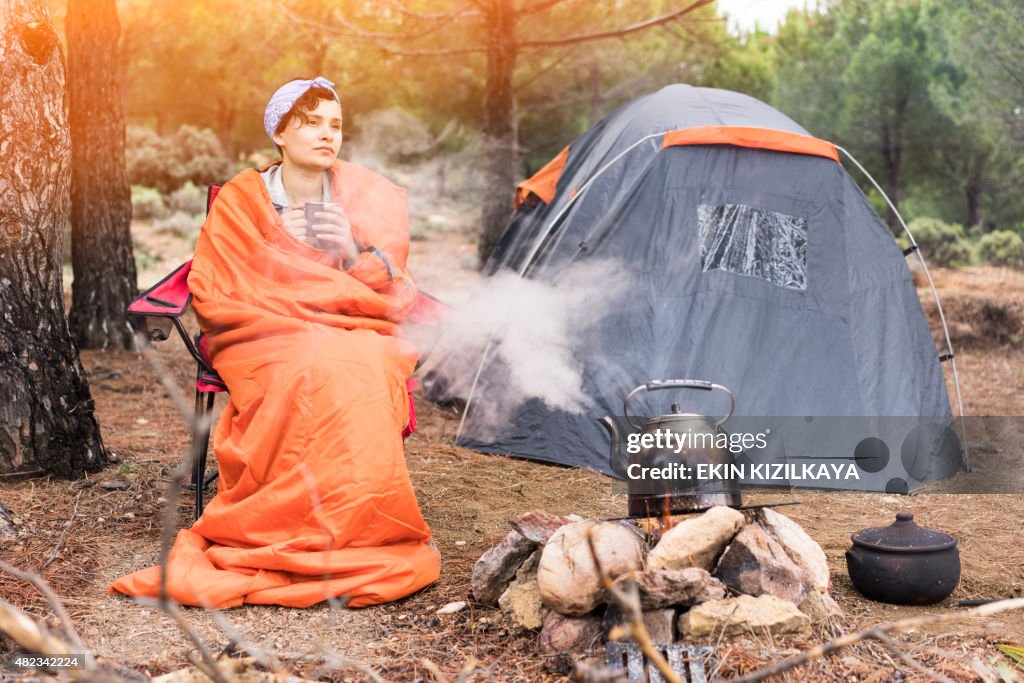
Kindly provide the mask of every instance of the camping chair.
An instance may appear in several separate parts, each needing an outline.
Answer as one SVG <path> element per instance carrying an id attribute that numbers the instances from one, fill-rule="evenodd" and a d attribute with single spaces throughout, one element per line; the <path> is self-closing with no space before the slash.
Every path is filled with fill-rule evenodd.
<path id="1" fill-rule="evenodd" d="M 143 319 L 147 337 L 151 341 L 165 341 L 174 327 L 197 366 L 192 442 L 190 448 L 190 455 L 193 466 L 189 487 L 195 489 L 195 519 L 202 515 L 204 491 L 219 476 L 216 470 L 207 477 L 205 473 L 211 425 L 209 419 L 216 393 L 227 391 L 227 387 L 211 364 L 207 340 L 202 332 L 191 336 L 181 319 L 191 304 L 192 296 L 188 288 L 187 280 L 192 264 L 191 259 L 177 268 L 155 285 L 137 296 L 128 307 L 128 315 Z M 435 327 L 450 311 L 447 306 L 427 294 L 420 292 L 408 317 L 409 322 Z M 416 418 L 412 392 L 417 385 L 411 377 L 408 381 L 409 397 L 409 422 L 402 432 L 403 439 L 416 430 Z M 209 187 L 207 202 L 207 213 L 220 190 L 220 184 Z"/>

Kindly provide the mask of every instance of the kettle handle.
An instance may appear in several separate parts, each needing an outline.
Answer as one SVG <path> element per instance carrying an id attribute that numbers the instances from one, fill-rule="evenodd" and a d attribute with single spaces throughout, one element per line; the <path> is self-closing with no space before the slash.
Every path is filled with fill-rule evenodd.
<path id="1" fill-rule="evenodd" d="M 653 380 L 632 390 L 626 398 L 623 405 L 625 418 L 634 428 L 642 430 L 645 426 L 637 424 L 628 413 L 628 402 L 638 394 L 645 391 L 652 391 L 660 389 L 675 388 L 695 389 L 699 390 L 710 391 L 717 389 L 724 391 L 729 396 L 731 403 L 728 413 L 725 417 L 715 423 L 715 429 L 719 428 L 733 415 L 736 403 L 735 398 L 731 391 L 724 386 L 701 380 L 679 379 L 681 380 Z"/>

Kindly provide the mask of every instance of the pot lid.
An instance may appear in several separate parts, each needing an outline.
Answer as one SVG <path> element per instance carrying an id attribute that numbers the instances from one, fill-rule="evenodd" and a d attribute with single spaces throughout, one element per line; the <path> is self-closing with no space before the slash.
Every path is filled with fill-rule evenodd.
<path id="1" fill-rule="evenodd" d="M 851 539 L 855 545 L 871 549 L 893 552 L 931 552 L 956 547 L 957 539 L 951 535 L 919 526 L 913 520 L 913 513 L 897 513 L 895 522 L 887 527 L 866 528 L 852 534 Z"/>
<path id="2" fill-rule="evenodd" d="M 678 423 L 682 424 L 691 423 L 698 423 L 710 429 L 714 429 L 714 421 L 707 416 L 695 413 L 688 413 L 674 412 L 652 418 L 648 422 L 648 426 L 658 426 L 666 424 Z"/>

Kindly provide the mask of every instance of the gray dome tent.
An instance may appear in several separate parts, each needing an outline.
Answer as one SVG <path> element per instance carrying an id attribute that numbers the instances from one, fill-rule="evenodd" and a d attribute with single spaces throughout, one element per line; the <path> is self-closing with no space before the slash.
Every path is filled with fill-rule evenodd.
<path id="1" fill-rule="evenodd" d="M 840 161 L 835 146 L 815 138 L 785 115 L 749 96 L 722 90 L 674 85 L 631 102 L 597 123 L 518 190 L 516 213 L 484 270 L 488 275 L 509 268 L 525 277 L 556 285 L 571 264 L 602 258 L 617 258 L 633 279 L 635 292 L 573 350 L 583 363 L 583 390 L 597 408 L 581 415 L 552 409 L 536 399 L 508 409 L 500 435 L 478 428 L 477 414 L 501 411 L 502 377 L 516 370 L 485 354 L 475 380 L 458 444 L 482 451 L 592 468 L 613 476 L 607 435 L 594 418 L 622 414 L 623 397 L 635 386 L 654 380 L 692 377 L 728 386 L 738 398 L 734 429 L 774 432 L 770 447 L 755 457 L 771 462 L 846 460 L 857 465 L 860 480 L 813 482 L 817 487 L 904 491 L 964 468 L 940 363 L 903 253 Z M 669 396 L 650 397 L 648 414 L 665 414 Z M 698 413 L 718 409 L 711 402 L 698 401 Z"/>

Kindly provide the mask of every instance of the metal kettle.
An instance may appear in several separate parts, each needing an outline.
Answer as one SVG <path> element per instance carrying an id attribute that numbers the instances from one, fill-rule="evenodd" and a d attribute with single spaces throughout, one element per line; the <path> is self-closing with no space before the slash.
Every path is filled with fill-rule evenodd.
<path id="1" fill-rule="evenodd" d="M 610 461 L 614 470 L 625 474 L 629 493 L 628 514 L 632 516 L 655 516 L 683 513 L 716 505 L 740 506 L 742 502 L 738 482 L 732 472 L 735 461 L 727 445 L 728 436 L 719 429 L 734 414 L 735 398 L 725 386 L 701 380 L 677 379 L 673 380 L 654 380 L 633 389 L 623 402 L 623 418 L 634 430 L 624 436 L 619 424 L 612 416 L 606 416 L 597 421 L 608 431 L 611 440 Z M 629 402 L 641 393 L 664 389 L 722 390 L 729 395 L 731 403 L 728 414 L 718 421 L 699 414 L 682 412 L 674 402 L 668 414 L 640 421 L 629 414 Z"/>

